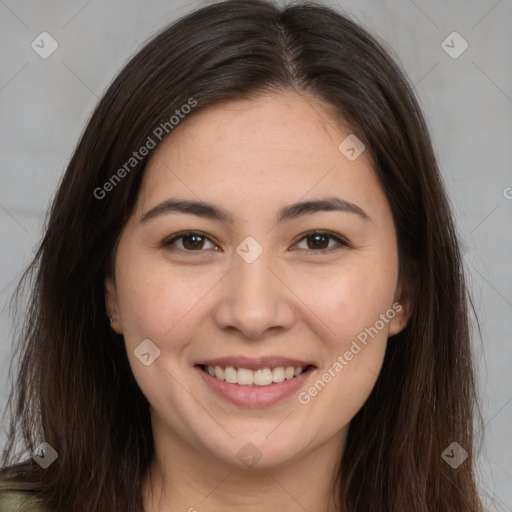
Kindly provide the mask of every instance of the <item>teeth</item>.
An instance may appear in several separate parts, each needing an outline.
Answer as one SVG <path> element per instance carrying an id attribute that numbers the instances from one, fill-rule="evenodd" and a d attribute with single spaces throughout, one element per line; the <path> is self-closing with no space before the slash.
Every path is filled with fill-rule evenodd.
<path id="1" fill-rule="evenodd" d="M 235 368 L 231 367 L 226 367 L 225 369 L 224 376 L 224 380 L 229 383 L 237 383 L 237 371 Z"/>
<path id="2" fill-rule="evenodd" d="M 254 376 L 254 384 L 261 386 L 267 386 L 273 383 L 273 375 L 271 370 L 267 368 L 264 369 L 260 369 L 253 372 Z"/>
<path id="3" fill-rule="evenodd" d="M 237 372 L 237 378 L 236 383 L 240 384 L 241 385 L 252 385 L 254 381 L 254 373 L 252 370 L 248 369 L 240 368 Z"/>
<path id="4" fill-rule="evenodd" d="M 286 367 L 284 373 L 285 379 L 288 380 L 294 377 L 294 367 Z"/>
<path id="5" fill-rule="evenodd" d="M 283 382 L 285 379 L 285 371 L 283 367 L 279 367 L 272 370 L 273 377 L 273 382 L 280 383 L 278 382 Z"/>
<path id="6" fill-rule="evenodd" d="M 291 366 L 287 367 L 265 368 L 254 371 L 250 369 L 229 367 L 211 366 L 207 366 L 206 369 L 209 375 L 213 376 L 220 380 L 224 380 L 229 383 L 241 385 L 247 385 L 268 386 L 274 383 L 279 383 L 285 380 L 289 380 L 300 375 L 304 370 L 304 368 Z"/>
<path id="7" fill-rule="evenodd" d="M 217 366 L 215 366 L 215 370 L 214 368 L 216 378 L 217 378 L 220 380 L 224 380 L 224 371 L 221 367 Z"/>

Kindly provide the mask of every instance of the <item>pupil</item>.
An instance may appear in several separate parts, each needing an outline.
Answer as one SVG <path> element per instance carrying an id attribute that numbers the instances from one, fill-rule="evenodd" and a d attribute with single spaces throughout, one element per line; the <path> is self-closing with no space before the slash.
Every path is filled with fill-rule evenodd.
<path id="1" fill-rule="evenodd" d="M 310 239 L 314 239 L 313 245 L 314 246 L 309 248 L 326 248 L 328 245 L 328 237 L 324 235 L 319 234 L 317 235 L 311 235 Z"/>
<path id="2" fill-rule="evenodd" d="M 190 235 L 186 237 L 185 236 L 184 243 L 185 247 L 190 248 L 201 248 L 203 242 L 202 238 L 204 237 L 197 235 Z"/>

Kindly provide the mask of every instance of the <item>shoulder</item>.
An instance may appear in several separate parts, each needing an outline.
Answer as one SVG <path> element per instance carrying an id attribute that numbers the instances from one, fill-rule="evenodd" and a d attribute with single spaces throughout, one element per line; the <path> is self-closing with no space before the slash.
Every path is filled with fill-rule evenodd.
<path id="1" fill-rule="evenodd" d="M 46 508 L 44 507 L 27 484 L 15 482 L 0 482 L 0 512 L 51 512 Z"/>

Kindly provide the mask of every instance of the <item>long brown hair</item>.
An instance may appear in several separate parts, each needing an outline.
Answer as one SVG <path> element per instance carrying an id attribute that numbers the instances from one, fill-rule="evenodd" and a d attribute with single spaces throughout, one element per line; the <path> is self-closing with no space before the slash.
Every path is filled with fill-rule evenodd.
<path id="1" fill-rule="evenodd" d="M 104 278 L 110 273 L 114 246 L 133 208 L 147 161 L 155 148 L 131 161 L 134 151 L 147 145 L 148 136 L 158 145 L 155 131 L 165 123 L 173 137 L 169 121 L 180 106 L 196 101 L 195 112 L 215 102 L 271 91 L 291 89 L 320 98 L 338 119 L 345 121 L 370 152 L 375 172 L 391 206 L 397 232 L 401 275 L 414 277 L 414 309 L 407 327 L 388 344 L 384 365 L 369 399 L 352 420 L 334 491 L 342 511 L 354 512 L 457 512 L 482 510 L 474 478 L 473 419 L 476 415 L 476 391 L 468 325 L 468 299 L 452 215 L 424 119 L 407 79 L 379 42 L 345 15 L 311 2 L 281 8 L 261 0 L 233 0 L 208 5 L 175 22 L 152 39 L 121 71 L 97 106 L 72 157 L 53 202 L 42 243 L 22 282 L 31 286 L 31 298 L 19 344 L 20 362 L 10 399 L 11 416 L 9 440 L 4 452 L 2 478 L 29 482 L 42 499 L 57 510 L 125 512 L 142 510 L 141 483 L 154 454 L 148 403 L 131 373 L 122 336 L 111 333 L 105 311 Z M 43 440 L 56 449 L 59 460 L 43 471 L 35 462 L 19 462 Z M 452 442 L 458 443 L 470 456 L 454 470 L 441 455 Z M 125 165 L 121 180 L 111 180 Z M 16 455 L 18 445 L 26 451 Z"/>

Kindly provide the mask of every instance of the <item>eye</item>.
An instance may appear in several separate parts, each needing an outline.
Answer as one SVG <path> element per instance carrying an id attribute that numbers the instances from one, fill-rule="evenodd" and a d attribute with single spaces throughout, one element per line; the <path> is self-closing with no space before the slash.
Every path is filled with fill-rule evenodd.
<path id="1" fill-rule="evenodd" d="M 320 231 L 313 231 L 304 235 L 294 247 L 312 252 L 318 252 L 325 253 L 340 249 L 342 247 L 349 247 L 348 242 L 341 237 L 328 232 Z M 217 251 L 221 248 L 215 244 L 206 234 L 196 231 L 176 233 L 175 235 L 163 242 L 164 247 L 176 249 L 187 252 L 200 252 L 205 249 L 212 249 Z M 299 247 L 302 243 L 303 247 Z"/>
<path id="2" fill-rule="evenodd" d="M 342 247 L 347 247 L 350 245 L 341 237 L 328 232 L 320 231 L 312 231 L 314 232 L 306 233 L 299 241 L 295 247 L 310 251 L 325 253 L 340 249 Z M 306 247 L 299 247 L 302 243 Z M 332 244 L 331 242 L 336 242 Z"/>
<path id="3" fill-rule="evenodd" d="M 212 249 L 217 250 L 219 249 L 203 232 L 193 232 L 185 232 L 179 233 L 166 240 L 163 244 L 166 247 L 174 246 L 177 249 L 189 252 L 199 252 L 203 249 Z M 210 247 L 206 246 L 210 243 Z"/>

